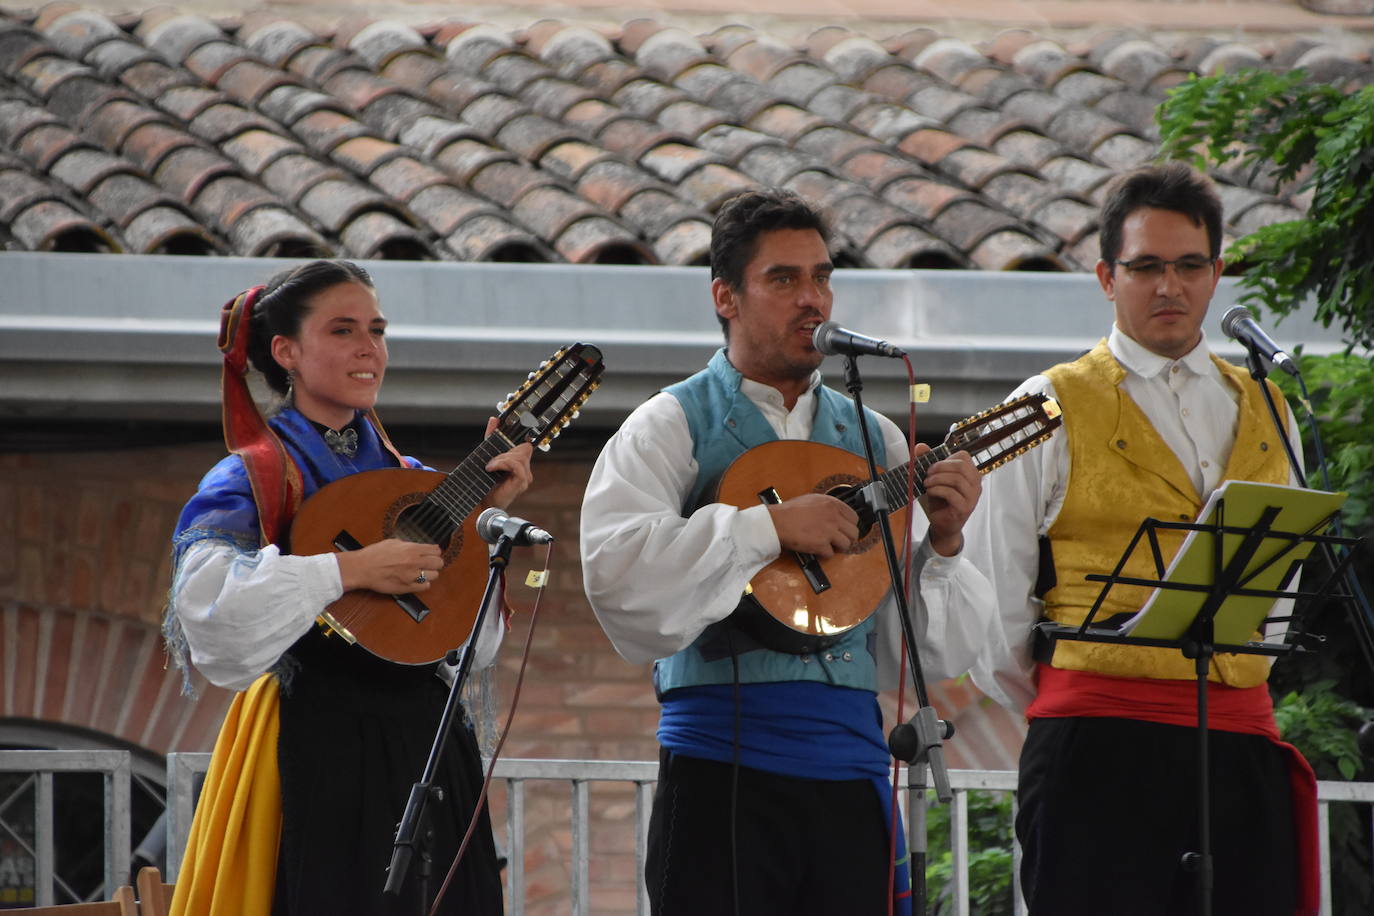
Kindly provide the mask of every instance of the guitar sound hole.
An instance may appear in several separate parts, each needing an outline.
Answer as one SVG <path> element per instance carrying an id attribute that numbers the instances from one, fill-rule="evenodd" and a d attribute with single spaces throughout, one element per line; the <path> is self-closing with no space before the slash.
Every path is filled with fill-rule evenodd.
<path id="1" fill-rule="evenodd" d="M 384 530 L 388 536 L 417 543 L 435 544 L 441 548 L 445 564 L 449 563 L 462 549 L 463 536 L 461 528 L 455 529 L 448 515 L 437 507 L 425 502 L 426 493 L 414 493 L 400 499 L 392 507 L 384 523 Z"/>

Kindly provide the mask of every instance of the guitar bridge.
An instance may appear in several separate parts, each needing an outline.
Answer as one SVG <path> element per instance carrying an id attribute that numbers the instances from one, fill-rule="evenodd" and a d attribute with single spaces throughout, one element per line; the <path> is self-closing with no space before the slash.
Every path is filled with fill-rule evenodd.
<path id="1" fill-rule="evenodd" d="M 791 551 L 793 556 L 814 593 L 819 594 L 830 589 L 832 585 L 818 559 L 812 554 Z M 782 500 L 775 488 L 769 487 L 764 490 L 760 491 L 758 495 L 761 502 L 766 505 L 778 505 Z"/>
<path id="2" fill-rule="evenodd" d="M 390 595 L 390 597 L 417 623 L 422 622 L 426 616 L 430 613 L 430 609 L 419 598 L 412 594 Z M 362 549 L 363 545 L 346 530 L 340 530 L 332 540 L 333 545 L 340 551 L 350 551 Z M 356 640 L 350 634 L 345 637 L 351 643 Z M 342 633 L 348 633 L 341 627 L 336 627 Z"/>

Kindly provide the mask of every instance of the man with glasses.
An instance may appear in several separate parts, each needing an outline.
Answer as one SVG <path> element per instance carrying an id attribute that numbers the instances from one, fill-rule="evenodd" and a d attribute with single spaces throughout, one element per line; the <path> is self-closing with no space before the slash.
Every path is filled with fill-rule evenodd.
<path id="1" fill-rule="evenodd" d="M 1025 713 L 1030 723 L 1020 762 L 1017 834 L 1022 846 L 1022 886 L 1031 914 L 1173 915 L 1198 911 L 1198 876 L 1183 857 L 1198 850 L 1196 692 L 1193 662 L 1174 649 L 1077 642 L 1034 645 L 1032 629 L 1041 618 L 1072 626 L 1082 623 L 1102 588 L 1084 577 L 1111 572 L 1144 518 L 1192 522 L 1211 492 L 1227 479 L 1295 483 L 1261 393 L 1245 371 L 1213 356 L 1201 328 L 1221 273 L 1222 205 L 1210 180 L 1178 163 L 1130 172 L 1112 186 L 1102 209 L 1097 276 L 1116 317 L 1109 336 L 1080 358 L 1027 380 L 1014 394 L 1043 390 L 1057 397 L 1064 410 L 1063 434 L 986 478 L 983 499 L 966 529 L 969 555 L 995 585 L 1002 626 L 973 669 L 974 683 L 1003 705 Z M 1219 653 L 1212 663 L 1209 685 L 1214 913 L 1248 915 L 1316 912 L 1298 864 L 1315 823 L 1314 780 L 1300 754 L 1279 742 L 1267 686 L 1269 658 Z M 1114 585 L 1095 620 L 1137 612 L 1150 590 Z M 1139 551 L 1138 563 L 1122 571 L 1127 576 L 1152 577 L 1149 551 Z M 1290 410 L 1278 396 L 1290 438 L 1296 437 Z M 1182 539 L 1160 532 L 1166 556 Z"/>

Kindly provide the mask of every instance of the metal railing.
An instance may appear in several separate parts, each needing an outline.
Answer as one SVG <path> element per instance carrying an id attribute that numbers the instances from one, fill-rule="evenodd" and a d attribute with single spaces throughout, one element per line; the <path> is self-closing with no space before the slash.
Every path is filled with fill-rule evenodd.
<path id="1" fill-rule="evenodd" d="M 104 850 L 103 891 L 96 899 L 108 899 L 116 887 L 126 882 L 131 862 L 131 754 L 127 751 L 103 750 L 0 750 L 0 773 L 22 774 L 27 777 L 0 801 L 0 829 L 35 860 L 35 904 L 39 906 L 53 905 L 59 886 L 71 900 L 82 901 L 88 897 L 72 888 L 56 870 L 54 821 L 54 775 L 61 773 L 101 774 L 103 778 L 103 834 Z M 32 845 L 15 823 L 19 800 L 32 789 L 34 796 Z"/>
<path id="2" fill-rule="evenodd" d="M 649 813 L 657 770 L 657 762 L 511 759 L 497 762 L 496 777 L 505 783 L 507 832 L 509 913 L 523 915 L 526 897 L 525 799 L 530 782 L 564 782 L 570 790 L 571 846 L 568 865 L 571 912 L 579 916 L 590 913 L 591 812 L 590 789 L 594 783 L 633 786 L 638 914 L 650 912 L 642 880 Z M 126 751 L 0 751 L 0 773 L 24 773 L 31 777 L 0 801 L 0 826 L 37 860 L 37 904 L 51 903 L 61 877 L 54 873 L 53 824 L 53 773 L 101 773 L 104 777 L 105 896 L 127 880 L 130 864 L 130 754 Z M 954 913 L 964 916 L 970 914 L 968 793 L 975 791 L 1013 792 L 1017 784 L 1015 771 L 949 770 L 955 796 L 950 808 L 950 825 Z M 175 753 L 167 756 L 168 880 L 175 880 L 189 830 L 197 783 L 209 765 L 209 753 Z M 1374 802 L 1374 783 L 1318 781 L 1320 851 L 1322 866 L 1322 916 L 1331 916 L 1329 817 L 1332 803 Z M 34 788 L 34 843 L 30 846 L 8 824 L 15 803 L 29 787 Z M 912 849 L 925 849 L 920 801 L 922 788 L 908 786 L 905 795 L 908 830 Z M 1016 913 L 1025 913 L 1017 893 Z M 1013 859 L 1013 881 L 1019 864 Z"/>

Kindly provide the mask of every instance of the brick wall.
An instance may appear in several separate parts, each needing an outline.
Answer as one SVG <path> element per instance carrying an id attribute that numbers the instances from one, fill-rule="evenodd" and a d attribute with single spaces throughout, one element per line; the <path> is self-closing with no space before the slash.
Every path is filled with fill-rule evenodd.
<path id="1" fill-rule="evenodd" d="M 179 675 L 166 669 L 158 629 L 169 578 L 169 537 L 180 507 L 223 448 L 213 443 L 142 449 L 0 455 L 0 661 L 0 715 L 54 722 L 104 733 L 157 753 L 210 749 L 228 698 L 224 691 L 203 687 L 199 701 L 181 696 Z M 598 445 L 573 442 L 535 459 L 536 483 L 515 508 L 558 537 L 532 643 L 523 692 L 504 757 L 655 760 L 657 711 L 647 665 L 630 665 L 612 651 L 583 596 L 576 544 L 581 496 Z M 532 916 L 567 912 L 570 835 L 568 786 L 531 784 L 527 790 L 527 898 Z M 633 913 L 636 875 L 633 857 L 634 795 L 628 787 L 604 787 L 591 791 L 592 909 L 598 914 Z M 947 747 L 951 767 L 1014 767 L 1022 726 L 965 684 L 947 682 L 930 686 L 937 709 L 959 725 L 959 737 Z M 502 722 L 513 687 L 536 593 L 523 585 L 527 570 L 542 565 L 543 550 L 519 549 L 512 560 L 510 602 L 518 609 L 497 666 Z M 417 454 L 433 467 L 450 468 L 462 456 L 437 447 Z M 504 836 L 504 791 L 492 798 L 498 834 Z M 892 720 L 895 698 L 882 698 Z"/>

